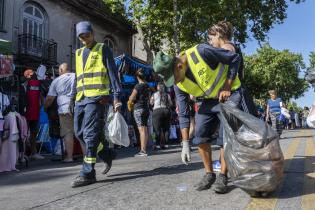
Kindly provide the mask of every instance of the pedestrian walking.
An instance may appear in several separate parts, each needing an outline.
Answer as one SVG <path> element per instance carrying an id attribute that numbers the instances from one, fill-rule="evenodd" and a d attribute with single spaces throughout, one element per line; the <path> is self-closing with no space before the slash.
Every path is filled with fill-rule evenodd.
<path id="1" fill-rule="evenodd" d="M 279 132 L 277 133 L 281 133 L 281 129 L 277 123 L 279 124 L 278 119 L 281 113 L 282 102 L 281 98 L 277 97 L 277 93 L 275 90 L 271 90 L 267 93 L 269 93 L 270 99 L 268 99 L 267 103 L 266 118 L 266 122 L 269 122 L 269 117 L 273 128 Z"/>
<path id="2" fill-rule="evenodd" d="M 140 137 L 140 151 L 134 156 L 142 156 L 140 157 L 148 156 L 147 151 L 148 137 L 149 139 L 148 132 L 148 122 L 150 113 L 149 108 L 150 92 L 149 87 L 146 81 L 145 75 L 143 69 L 138 69 L 135 74 L 137 79 L 139 83 L 135 86 L 129 98 L 129 102 L 127 103 L 132 104 L 133 108 L 131 109 L 129 104 L 129 106 L 129 110 L 133 110 L 134 118 L 136 122 L 139 131 Z"/>
<path id="3" fill-rule="evenodd" d="M 76 31 L 77 35 L 84 47 L 76 50 L 76 100 L 74 110 L 74 129 L 76 137 L 84 144 L 86 149 L 82 167 L 80 173 L 71 184 L 73 188 L 96 183 L 95 169 L 94 169 L 97 154 L 105 163 L 105 167 L 103 172 L 107 173 L 111 167 L 112 161 L 115 157 L 114 151 L 110 149 L 105 144 L 97 151 L 100 141 L 104 135 L 103 131 L 104 125 L 105 107 L 111 102 L 110 93 L 112 90 L 114 99 L 113 103 L 114 111 L 120 111 L 121 104 L 120 100 L 121 88 L 118 78 L 117 71 L 112 52 L 108 47 L 101 43 L 97 43 L 94 38 L 94 34 L 91 23 L 87 21 L 81 21 L 76 26 Z"/>
<path id="4" fill-rule="evenodd" d="M 165 149 L 165 146 L 168 142 L 169 138 L 170 122 L 171 116 L 170 107 L 172 106 L 172 102 L 170 96 L 166 91 L 165 85 L 163 83 L 159 83 L 157 86 L 157 90 L 152 96 L 150 100 L 150 102 L 153 107 L 153 127 L 155 134 L 156 140 L 155 144 L 155 148 L 160 149 Z"/>

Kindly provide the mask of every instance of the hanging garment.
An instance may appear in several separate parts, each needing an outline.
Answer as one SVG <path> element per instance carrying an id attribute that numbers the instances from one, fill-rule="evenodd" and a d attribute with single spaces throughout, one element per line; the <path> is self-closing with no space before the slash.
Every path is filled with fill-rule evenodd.
<path id="1" fill-rule="evenodd" d="M 19 132 L 16 119 L 16 113 L 14 112 L 10 112 L 6 117 L 5 115 L 4 127 L 4 131 L 2 143 L 0 150 L 0 172 L 16 170 L 15 166 L 17 161 L 17 142 L 19 138 Z"/>
<path id="2" fill-rule="evenodd" d="M 46 66 L 42 65 L 40 65 L 37 69 L 36 73 L 38 80 L 44 80 L 46 77 L 46 69 L 47 71 Z"/>
<path id="3" fill-rule="evenodd" d="M 12 75 L 13 73 L 13 67 L 12 63 L 13 63 L 11 58 L 6 58 L 2 55 L 0 55 L 0 78 L 6 77 Z"/>
<path id="4" fill-rule="evenodd" d="M 26 119 L 29 120 L 37 120 L 39 119 L 40 105 L 40 81 L 38 80 L 29 80 L 27 86 L 27 94 L 26 92 L 27 98 L 27 102 Z"/>
<path id="5" fill-rule="evenodd" d="M 30 134 L 29 131 L 27 122 L 26 118 L 18 113 L 16 113 L 16 116 L 19 124 L 19 128 L 20 138 L 24 141 L 26 141 L 28 138 Z"/>
<path id="6" fill-rule="evenodd" d="M 4 121 L 4 139 L 7 140 L 14 142 L 16 142 L 19 138 L 19 130 L 17 125 L 16 116 L 16 112 L 10 112 L 9 114 L 5 116 Z"/>
<path id="7" fill-rule="evenodd" d="M 7 95 L 0 92 L 0 118 L 1 118 L 4 116 L 2 115 L 3 113 L 6 109 L 6 108 L 10 106 L 10 101 L 8 96 Z"/>

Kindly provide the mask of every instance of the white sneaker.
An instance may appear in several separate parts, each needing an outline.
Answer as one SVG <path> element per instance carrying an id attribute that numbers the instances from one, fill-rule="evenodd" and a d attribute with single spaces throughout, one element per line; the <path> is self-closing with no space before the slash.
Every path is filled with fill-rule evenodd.
<path id="1" fill-rule="evenodd" d="M 32 158 L 36 160 L 41 160 L 45 158 L 41 155 L 37 153 L 33 155 L 32 154 Z"/>

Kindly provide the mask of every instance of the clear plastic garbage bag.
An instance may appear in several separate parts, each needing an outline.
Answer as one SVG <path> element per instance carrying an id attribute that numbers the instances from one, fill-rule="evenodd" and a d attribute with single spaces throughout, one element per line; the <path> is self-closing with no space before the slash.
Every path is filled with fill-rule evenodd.
<path id="1" fill-rule="evenodd" d="M 283 177 L 283 155 L 279 143 L 279 134 L 263 121 L 249 114 L 244 112 L 233 106 L 227 103 L 224 104 L 221 104 L 221 110 L 219 116 L 224 128 L 224 155 L 230 175 L 233 181 L 234 185 L 242 189 L 250 194 L 254 192 L 261 192 L 266 193 L 275 191 Z"/>
<path id="2" fill-rule="evenodd" d="M 109 135 L 109 139 L 112 143 L 123 146 L 128 147 L 130 143 L 130 140 L 128 134 L 128 126 L 123 117 L 119 112 L 115 112 L 113 117 L 108 126 Z"/>
<path id="3" fill-rule="evenodd" d="M 315 102 L 313 102 L 311 109 L 308 116 L 306 120 L 307 121 L 307 125 L 312 128 L 315 128 Z"/>

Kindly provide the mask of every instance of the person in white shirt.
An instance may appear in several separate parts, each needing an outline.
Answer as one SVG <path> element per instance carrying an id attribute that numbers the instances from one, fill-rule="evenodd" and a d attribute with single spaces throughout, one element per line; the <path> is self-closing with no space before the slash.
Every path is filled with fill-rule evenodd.
<path id="1" fill-rule="evenodd" d="M 53 80 L 48 93 L 47 97 L 45 101 L 45 110 L 52 105 L 57 96 L 58 111 L 60 124 L 60 136 L 64 139 L 67 155 L 63 162 L 73 162 L 73 148 L 74 134 L 74 130 L 73 125 L 74 127 L 71 103 L 76 93 L 76 78 L 75 73 L 72 73 L 69 71 L 67 63 L 62 63 L 59 67 L 59 74 L 60 76 Z M 84 147 L 81 143 L 82 151 L 85 151 Z"/>

